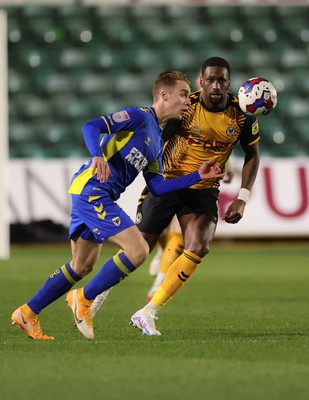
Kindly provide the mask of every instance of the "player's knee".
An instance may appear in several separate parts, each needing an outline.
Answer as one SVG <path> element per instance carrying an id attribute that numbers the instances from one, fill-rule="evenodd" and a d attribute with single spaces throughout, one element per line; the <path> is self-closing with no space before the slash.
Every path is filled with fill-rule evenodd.
<path id="1" fill-rule="evenodd" d="M 71 266 L 75 273 L 81 277 L 82 278 L 89 274 L 93 270 L 94 266 L 94 264 L 90 262 L 79 263 L 78 261 L 74 261 L 74 259 L 71 263 Z"/>
<path id="2" fill-rule="evenodd" d="M 84 275 L 82 276 L 85 276 L 89 274 L 93 270 L 94 266 L 93 264 L 86 264 L 84 267 Z"/>
<path id="3" fill-rule="evenodd" d="M 197 243 L 192 246 L 190 246 L 186 249 L 188 250 L 200 257 L 202 258 L 206 256 L 209 252 L 210 251 L 209 244 L 204 242 L 200 242 L 202 243 Z"/>
<path id="4" fill-rule="evenodd" d="M 145 242 L 144 241 L 143 245 L 139 246 L 139 250 L 137 256 L 137 264 L 135 265 L 139 266 L 144 263 L 144 262 L 147 258 L 149 254 L 149 247 L 147 243 Z"/>
<path id="5" fill-rule="evenodd" d="M 144 240 L 143 240 L 136 245 L 134 249 L 131 250 L 130 255 L 128 253 L 128 256 L 131 262 L 137 267 L 144 263 L 144 262 L 147 258 L 149 254 L 149 247 L 146 241 Z"/>

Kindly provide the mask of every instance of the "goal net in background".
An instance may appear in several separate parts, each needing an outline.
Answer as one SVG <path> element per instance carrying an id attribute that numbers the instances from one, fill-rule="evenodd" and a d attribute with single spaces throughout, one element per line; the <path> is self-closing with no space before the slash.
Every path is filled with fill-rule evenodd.
<path id="1" fill-rule="evenodd" d="M 0 259 L 5 259 L 9 257 L 10 250 L 9 241 L 9 228 L 8 205 L 8 88 L 7 46 L 7 18 L 6 13 L 0 11 Z"/>

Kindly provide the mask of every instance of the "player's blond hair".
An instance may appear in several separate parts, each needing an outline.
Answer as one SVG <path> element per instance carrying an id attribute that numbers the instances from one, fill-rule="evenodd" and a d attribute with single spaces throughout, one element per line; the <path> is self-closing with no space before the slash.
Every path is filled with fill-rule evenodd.
<path id="1" fill-rule="evenodd" d="M 179 71 L 167 71 L 160 73 L 156 79 L 156 80 L 153 85 L 152 92 L 154 100 L 156 100 L 160 92 L 163 88 L 173 87 L 176 85 L 177 81 L 185 81 L 191 88 L 191 82 L 185 74 Z"/>

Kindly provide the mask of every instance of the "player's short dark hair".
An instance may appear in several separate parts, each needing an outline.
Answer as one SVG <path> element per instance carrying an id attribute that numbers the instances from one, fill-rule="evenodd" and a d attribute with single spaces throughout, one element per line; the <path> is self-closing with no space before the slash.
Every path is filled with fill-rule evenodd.
<path id="1" fill-rule="evenodd" d="M 176 85 L 177 81 L 185 81 L 191 88 L 191 82 L 189 79 L 183 72 L 179 71 L 167 71 L 160 73 L 156 79 L 153 85 L 152 92 L 154 98 L 158 95 L 159 91 L 164 87 L 172 87 Z"/>
<path id="2" fill-rule="evenodd" d="M 211 57 L 207 59 L 206 59 L 202 65 L 201 72 L 203 74 L 206 68 L 209 67 L 213 67 L 217 66 L 222 67 L 227 69 L 230 78 L 231 71 L 229 63 L 224 59 L 220 57 Z"/>

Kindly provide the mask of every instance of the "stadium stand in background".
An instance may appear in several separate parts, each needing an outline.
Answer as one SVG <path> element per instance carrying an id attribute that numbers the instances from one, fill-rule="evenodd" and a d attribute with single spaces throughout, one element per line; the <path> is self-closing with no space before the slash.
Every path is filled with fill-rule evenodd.
<path id="1" fill-rule="evenodd" d="M 197 7 L 163 6 L 84 7 L 80 6 L 25 6 L 21 7 L 0 7 L 8 12 L 9 108 L 10 158 L 41 157 L 88 157 L 81 134 L 81 125 L 88 120 L 116 110 L 125 105 L 151 105 L 151 83 L 158 72 L 168 69 L 179 69 L 187 73 L 194 83 L 197 75 L 197 69 L 205 58 L 216 55 L 226 58 L 232 66 L 232 91 L 236 93 L 241 83 L 249 77 L 262 76 L 272 81 L 278 92 L 278 107 L 271 115 L 260 119 L 262 130 L 262 154 L 274 156 L 300 156 L 309 154 L 309 82 L 308 78 L 309 56 L 309 7 L 303 6 L 201 6 Z"/>

